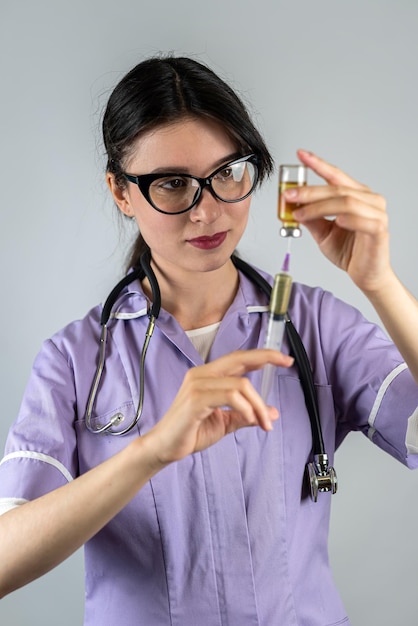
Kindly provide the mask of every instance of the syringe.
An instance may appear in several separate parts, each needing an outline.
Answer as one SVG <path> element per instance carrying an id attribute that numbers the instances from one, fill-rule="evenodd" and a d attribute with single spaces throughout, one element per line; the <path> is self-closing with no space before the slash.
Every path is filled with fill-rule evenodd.
<path id="1" fill-rule="evenodd" d="M 288 271 L 289 267 L 289 253 L 287 253 L 283 264 L 282 271 L 275 276 L 274 283 L 270 299 L 269 308 L 269 317 L 266 337 L 264 347 L 279 350 L 281 349 L 286 320 L 286 316 L 291 289 L 292 279 Z M 261 385 L 261 395 L 264 401 L 267 402 L 274 376 L 275 365 L 267 364 L 263 369 Z"/>

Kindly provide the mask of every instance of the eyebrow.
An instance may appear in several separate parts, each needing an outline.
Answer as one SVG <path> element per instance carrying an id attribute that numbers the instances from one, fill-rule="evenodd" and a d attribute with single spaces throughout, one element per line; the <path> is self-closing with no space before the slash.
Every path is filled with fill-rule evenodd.
<path id="1" fill-rule="evenodd" d="M 178 167 L 164 167 L 156 168 L 149 174 L 190 174 L 191 169 L 183 167 Z M 242 156 L 240 152 L 235 151 L 235 152 L 225 156 L 213 163 L 213 167 L 211 171 L 215 171 L 219 167 L 241 157 Z"/>

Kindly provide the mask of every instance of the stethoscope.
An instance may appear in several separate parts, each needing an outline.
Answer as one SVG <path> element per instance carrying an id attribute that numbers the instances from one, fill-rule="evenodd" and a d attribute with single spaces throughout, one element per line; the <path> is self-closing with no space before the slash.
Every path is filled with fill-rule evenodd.
<path id="1" fill-rule="evenodd" d="M 141 417 L 144 401 L 144 386 L 145 358 L 161 307 L 161 295 L 157 279 L 151 267 L 151 255 L 149 249 L 140 257 L 140 264 L 122 279 L 111 291 L 104 304 L 100 320 L 101 331 L 98 362 L 86 407 L 85 418 L 86 427 L 92 434 L 107 434 L 117 436 L 125 435 L 135 428 Z M 91 419 L 105 365 L 108 325 L 113 307 L 123 288 L 137 279 L 141 280 L 145 277 L 149 280 L 152 294 L 152 302 L 148 312 L 149 319 L 140 356 L 139 391 L 139 400 L 134 418 L 124 429 L 118 430 L 113 429 L 124 420 L 124 415 L 117 411 L 106 424 L 96 428 L 92 426 Z M 337 478 L 334 468 L 330 466 L 324 444 L 317 397 L 310 364 L 304 345 L 288 315 L 286 321 L 286 330 L 291 352 L 299 371 L 301 383 L 311 424 L 313 461 L 306 464 L 306 469 L 312 500 L 317 501 L 318 492 L 328 492 L 335 493 L 337 489 Z M 251 266 L 235 255 L 230 258 L 236 267 L 262 290 L 269 300 L 272 288 L 269 283 Z"/>

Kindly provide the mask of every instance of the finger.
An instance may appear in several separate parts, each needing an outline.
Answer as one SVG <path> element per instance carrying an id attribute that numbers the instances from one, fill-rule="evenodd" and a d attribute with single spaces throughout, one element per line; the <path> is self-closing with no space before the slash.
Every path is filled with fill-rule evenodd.
<path id="1" fill-rule="evenodd" d="M 347 208 L 357 209 L 360 206 L 370 206 L 382 211 L 386 211 L 386 201 L 384 197 L 379 194 L 363 189 L 356 189 L 340 185 L 326 186 L 322 185 L 318 186 L 308 186 L 289 189 L 283 192 L 287 201 L 291 203 L 303 204 L 307 204 L 330 200 L 334 202 L 338 198 L 343 198 L 347 204 Z"/>
<path id="2" fill-rule="evenodd" d="M 334 228 L 335 230 L 335 225 L 332 221 L 325 219 L 316 219 L 316 220 L 304 222 L 304 225 L 309 232 L 317 244 L 320 245 L 329 235 Z"/>
<path id="3" fill-rule="evenodd" d="M 339 216 L 334 220 L 320 219 L 308 222 L 304 224 L 318 245 L 322 245 L 325 240 L 331 235 L 334 239 L 336 248 L 341 251 L 345 244 L 347 232 L 370 236 L 374 238 L 378 237 L 380 239 L 374 241 L 383 241 L 388 239 L 388 230 L 383 225 L 381 220 L 365 220 L 357 217 L 343 215 L 345 216 Z"/>
<path id="4" fill-rule="evenodd" d="M 231 386 L 239 381 L 238 387 L 239 393 L 233 400 L 236 404 L 230 405 L 239 410 L 249 420 L 258 425 L 267 431 L 272 430 L 272 414 L 279 416 L 277 410 L 272 407 L 267 406 L 261 396 L 256 390 L 247 378 L 236 379 L 228 379 Z"/>
<path id="5" fill-rule="evenodd" d="M 201 422 L 211 417 L 215 409 L 227 407 L 241 414 L 244 425 L 259 425 L 265 430 L 271 430 L 271 412 L 276 413 L 273 408 L 267 406 L 250 381 L 246 377 L 224 376 L 220 378 L 203 376 L 205 377 L 196 377 L 188 381 L 186 392 L 180 400 L 182 414 L 193 414 Z"/>
<path id="6" fill-rule="evenodd" d="M 334 217 L 339 219 L 340 226 L 344 220 L 344 215 L 347 219 L 351 216 L 356 216 L 365 222 L 369 220 L 377 221 L 381 221 L 383 227 L 387 225 L 387 213 L 382 209 L 362 202 L 352 196 L 344 196 L 340 197 L 334 197 L 324 201 L 320 201 L 304 205 L 294 209 L 293 215 L 296 220 L 302 223 L 306 223 L 317 219 Z"/>
<path id="7" fill-rule="evenodd" d="M 268 432 L 273 430 L 273 423 L 279 418 L 279 414 L 276 408 L 269 406 L 268 408 L 268 416 L 269 418 L 267 422 L 254 420 L 252 423 L 247 423 L 243 418 L 242 413 L 232 410 L 224 410 L 216 409 L 220 411 L 225 424 L 226 433 L 233 432 L 240 428 L 257 426 Z"/>
<path id="8" fill-rule="evenodd" d="M 247 419 L 265 422 L 268 412 L 267 406 L 248 378 L 231 376 L 220 379 L 209 378 L 204 381 L 197 381 L 197 386 L 202 390 L 202 384 L 204 389 L 208 394 L 208 403 L 211 408 L 222 406 L 227 406 L 241 412 Z"/>
<path id="9" fill-rule="evenodd" d="M 303 150 L 298 150 L 297 153 L 298 157 L 302 163 L 306 165 L 322 178 L 329 184 L 338 185 L 343 185 L 359 189 L 367 189 L 367 186 L 357 181 L 335 166 L 329 163 L 311 152 Z"/>
<path id="10" fill-rule="evenodd" d="M 379 215 L 374 214 L 369 216 L 344 214 L 339 215 L 333 220 L 322 218 L 313 219 L 304 221 L 303 224 L 310 233 L 316 242 L 321 245 L 332 235 L 334 240 L 334 244 L 338 250 L 343 250 L 348 232 L 358 235 L 365 235 L 373 237 L 376 242 L 387 240 L 388 236 L 387 217 L 385 213 L 379 213 Z"/>
<path id="11" fill-rule="evenodd" d="M 386 214 L 370 214 L 369 216 L 354 214 L 349 214 L 345 213 L 336 217 L 336 224 L 341 228 L 345 230 L 365 234 L 374 236 L 383 235 L 388 236 L 388 219 Z"/>
<path id="12" fill-rule="evenodd" d="M 247 425 L 257 425 L 266 431 L 271 431 L 273 427 L 272 421 L 278 418 L 278 412 L 276 408 L 266 405 L 261 397 L 247 380 L 248 386 L 242 390 L 242 394 L 236 397 L 237 402 L 234 406 L 235 410 L 240 404 L 239 412 L 244 418 Z"/>
<path id="13" fill-rule="evenodd" d="M 269 349 L 256 349 L 252 350 L 238 350 L 197 368 L 193 368 L 190 372 L 205 370 L 203 375 L 220 376 L 242 376 L 250 371 L 259 369 L 268 363 L 278 366 L 289 367 L 293 364 L 293 358 L 278 351 Z"/>

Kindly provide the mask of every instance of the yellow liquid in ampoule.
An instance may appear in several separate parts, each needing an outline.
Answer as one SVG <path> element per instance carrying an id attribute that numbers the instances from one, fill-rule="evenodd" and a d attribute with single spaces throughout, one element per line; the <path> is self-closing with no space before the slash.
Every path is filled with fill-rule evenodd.
<path id="1" fill-rule="evenodd" d="M 287 203 L 283 194 L 285 190 L 297 187 L 306 186 L 306 183 L 290 182 L 283 182 L 279 184 L 278 209 L 278 218 L 282 221 L 285 228 L 297 228 L 300 224 L 294 220 L 293 215 L 293 211 L 298 205 L 295 203 Z"/>

